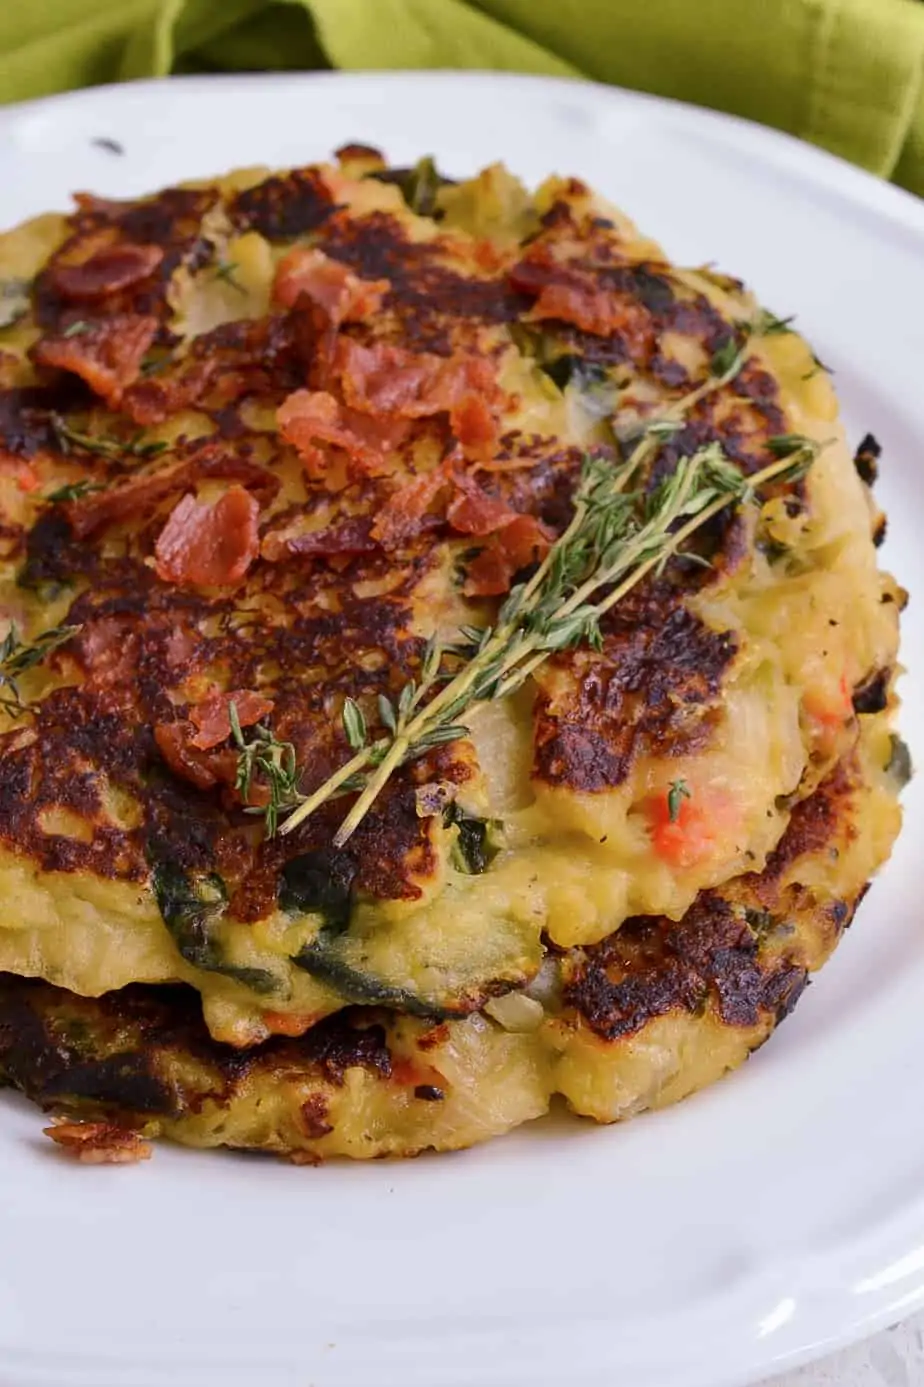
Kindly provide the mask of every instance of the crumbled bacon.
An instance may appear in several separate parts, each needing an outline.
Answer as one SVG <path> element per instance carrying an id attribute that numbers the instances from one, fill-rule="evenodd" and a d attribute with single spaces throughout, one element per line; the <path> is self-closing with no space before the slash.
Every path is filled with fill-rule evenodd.
<path id="1" fill-rule="evenodd" d="M 157 746 L 171 770 L 200 790 L 209 790 L 221 785 L 232 791 L 237 779 L 238 753 L 234 747 L 226 747 L 201 750 L 191 745 L 197 730 L 191 720 L 179 720 L 175 722 L 157 724 L 153 730 Z"/>
<path id="2" fill-rule="evenodd" d="M 276 270 L 272 296 L 286 308 L 293 308 L 303 296 L 320 306 L 332 324 L 337 326 L 345 322 L 362 322 L 377 311 L 390 287 L 389 280 L 367 281 L 354 274 L 348 267 L 313 248 L 296 247 L 281 260 Z"/>
<path id="3" fill-rule="evenodd" d="M 255 498 L 240 485 L 231 486 L 213 505 L 201 504 L 189 493 L 175 507 L 157 541 L 155 552 L 157 576 L 164 582 L 202 586 L 219 586 L 234 583 L 242 578 L 259 552 L 258 524 L 259 506 Z"/>
<path id="4" fill-rule="evenodd" d="M 163 422 L 174 414 L 198 403 L 208 388 L 217 369 L 217 361 L 195 361 L 183 366 L 179 371 L 168 376 L 139 380 L 128 387 L 123 396 L 121 408 L 135 423 L 143 427 L 149 427 Z"/>
<path id="5" fill-rule="evenodd" d="M 344 336 L 337 343 L 336 367 L 340 375 L 345 401 L 353 408 L 372 415 L 397 415 L 408 418 L 420 418 L 451 410 L 467 396 L 480 394 L 493 400 L 497 390 L 493 365 L 490 361 L 468 354 L 445 358 L 429 353 L 421 353 L 379 342 L 366 346 Z"/>
<path id="6" fill-rule="evenodd" d="M 590 286 L 563 285 L 550 285 L 543 289 L 527 318 L 532 320 L 555 319 L 571 323 L 589 334 L 608 337 L 618 333 L 624 339 L 634 355 L 645 349 L 654 334 L 649 312 L 639 302 L 627 294 L 612 290 Z"/>
<path id="7" fill-rule="evenodd" d="M 509 272 L 511 287 L 537 298 L 526 319 L 539 320 L 553 319 L 569 323 L 590 334 L 600 336 L 620 335 L 633 358 L 647 352 L 654 341 L 654 329 L 650 313 L 634 296 L 608 284 L 590 269 L 557 262 L 547 246 L 537 245 Z"/>
<path id="8" fill-rule="evenodd" d="M 119 408 L 124 390 L 138 378 L 141 362 L 153 339 L 158 325 L 155 317 L 132 314 L 121 314 L 94 322 L 79 332 L 45 336 L 35 343 L 30 354 L 37 365 L 68 371 L 80 377 L 113 409 Z"/>
<path id="9" fill-rule="evenodd" d="M 504 502 L 488 495 L 473 478 L 464 473 L 456 473 L 453 477 L 453 483 L 457 493 L 448 506 L 447 518 L 452 528 L 461 533 L 479 536 L 484 536 L 502 529 L 516 519 L 518 513 L 514 511 Z"/>
<path id="10" fill-rule="evenodd" d="M 466 456 L 474 460 L 485 462 L 492 460 L 497 448 L 499 432 L 497 420 L 482 395 L 467 394 L 450 410 L 450 425 L 452 433 L 461 446 Z"/>
<path id="11" fill-rule="evenodd" d="M 47 272 L 49 284 L 53 291 L 65 298 L 79 301 L 100 299 L 130 287 L 147 278 L 158 268 L 164 257 L 164 250 L 158 245 L 118 242 L 101 248 L 80 263 L 54 263 Z"/>
<path id="12" fill-rule="evenodd" d="M 523 568 L 544 558 L 550 546 L 551 538 L 544 526 L 532 515 L 519 515 L 493 537 L 469 565 L 463 590 L 467 596 L 498 596 L 507 592 L 516 573 Z"/>
<path id="13" fill-rule="evenodd" d="M 269 532 L 264 536 L 261 547 L 261 556 L 272 563 L 291 556 L 307 557 L 312 556 L 324 557 L 345 556 L 373 552 L 380 547 L 372 535 L 372 521 L 366 515 L 347 519 L 338 524 L 311 531 L 287 528 Z"/>
<path id="14" fill-rule="evenodd" d="M 216 694 L 189 709 L 189 717 L 197 731 L 190 739 L 190 745 L 200 750 L 209 750 L 227 740 L 231 734 L 230 704 L 234 704 L 238 722 L 241 728 L 252 726 L 273 711 L 274 702 L 251 690 L 238 690 Z"/>
<path id="15" fill-rule="evenodd" d="M 448 480 L 447 464 L 443 463 L 431 471 L 414 477 L 390 496 L 379 512 L 372 530 L 372 536 L 386 549 L 394 548 L 426 527 L 429 510 Z"/>
<path id="16" fill-rule="evenodd" d="M 279 486 L 278 478 L 258 464 L 212 444 L 208 444 L 182 463 L 155 473 L 136 477 L 123 483 L 64 504 L 63 509 L 74 535 L 82 540 L 103 526 L 149 513 L 163 500 L 174 492 L 188 488 L 202 478 L 219 478 L 235 481 L 269 499 L 275 495 Z"/>
<path id="17" fill-rule="evenodd" d="M 60 1119 L 52 1126 L 44 1129 L 44 1133 L 82 1164 L 129 1164 L 151 1159 L 152 1145 L 143 1138 L 139 1132 L 106 1122 L 74 1121 Z"/>
<path id="18" fill-rule="evenodd" d="M 277 421 L 284 438 L 296 448 L 302 457 L 311 477 L 323 478 L 327 469 L 325 456 L 317 446 L 318 442 L 331 444 L 344 450 L 358 469 L 368 475 L 379 475 L 390 471 L 385 453 L 396 448 L 406 435 L 406 426 L 402 421 L 371 419 L 342 404 L 329 392 L 300 390 L 287 397 L 277 412 Z"/>

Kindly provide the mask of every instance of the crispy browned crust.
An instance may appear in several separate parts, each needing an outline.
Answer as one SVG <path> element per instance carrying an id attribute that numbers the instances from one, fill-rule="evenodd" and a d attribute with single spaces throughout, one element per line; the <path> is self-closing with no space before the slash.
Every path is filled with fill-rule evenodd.
<path id="1" fill-rule="evenodd" d="M 348 1011 L 324 1020 L 298 1039 L 276 1039 L 246 1052 L 214 1042 L 203 1025 L 198 995 L 191 989 L 130 987 L 97 999 L 85 999 L 40 982 L 0 975 L 0 1070 L 7 1081 L 47 1107 L 88 1105 L 88 1111 L 117 1114 L 121 1120 L 140 1121 L 147 1117 L 179 1117 L 208 1101 L 227 1106 L 239 1089 L 256 1080 L 266 1083 L 295 1070 L 339 1087 L 347 1069 L 358 1066 L 389 1080 L 393 1064 L 382 1022 L 386 1014 Z M 171 1082 L 171 1057 L 193 1062 L 199 1077 L 197 1089 Z M 316 1105 L 312 1117 L 316 1124 L 324 1115 Z"/>
<path id="2" fill-rule="evenodd" d="M 514 326 L 527 349 L 635 371 L 674 398 L 694 383 L 659 345 L 668 330 L 697 341 L 707 357 L 739 331 L 702 295 L 680 287 L 666 264 L 628 265 L 612 223 L 579 210 L 582 184 L 565 191 L 527 244 L 465 266 L 458 262 L 458 236 L 412 242 L 401 220 L 380 210 L 360 217 L 341 205 L 316 169 L 274 176 L 245 191 L 173 189 L 133 203 L 82 197 L 67 238 L 35 280 L 32 313 L 46 340 L 60 343 L 80 322 L 152 321 L 155 371 L 124 388 L 120 409 L 107 409 L 74 374 L 40 365 L 36 384 L 0 391 L 0 450 L 33 466 L 40 481 L 68 461 L 70 472 L 111 489 L 64 505 L 36 502 L 29 526 L 4 526 L 0 543 L 19 559 L 18 581 L 28 593 L 76 593 L 64 619 L 82 630 L 50 663 L 68 682 L 37 705 L 33 739 L 12 731 L 0 736 L 0 840 L 50 871 L 85 872 L 137 882 L 147 879 L 152 850 L 189 867 L 220 871 L 228 882 L 232 917 L 255 920 L 273 908 L 281 861 L 326 843 L 344 804 L 319 815 L 285 844 L 254 844 L 248 821 L 220 789 L 198 790 L 166 763 L 152 729 L 187 716 L 184 688 L 194 675 L 215 676 L 224 688 L 260 688 L 275 700 L 274 731 L 295 745 L 309 791 L 345 759 L 347 748 L 333 710 L 346 696 L 393 695 L 419 671 L 423 642 L 413 626 L 415 601 L 442 566 L 459 583 L 485 539 L 463 542 L 436 525 L 386 551 L 371 537 L 374 519 L 399 484 L 413 475 L 414 450 L 427 442 L 445 455 L 455 444 L 445 416 L 413 420 L 401 448 L 404 476 L 354 478 L 344 491 L 309 482 L 305 501 L 286 508 L 273 495 L 294 454 L 277 432 L 249 424 L 254 403 L 274 407 L 323 369 L 328 343 L 305 308 L 217 327 L 196 339 L 181 363 L 170 321 L 171 275 L 215 273 L 217 252 L 203 219 L 222 213 L 237 231 L 256 230 L 275 244 L 304 237 L 365 279 L 390 284 L 379 320 L 340 328 L 347 337 L 446 355 L 464 348 L 493 359 Z M 733 638 L 704 628 L 683 606 L 690 589 L 710 579 L 679 562 L 608 621 L 602 656 L 573 652 L 559 661 L 576 677 L 564 706 L 537 700 L 535 774 L 554 785 L 592 791 L 617 784 L 645 751 L 695 752 L 705 745 L 734 650 Z M 257 558 L 246 577 L 229 591 L 181 589 L 157 577 L 150 558 L 166 516 L 195 479 L 208 475 L 241 484 L 261 502 L 261 531 L 279 530 L 298 513 L 324 516 L 326 541 L 285 562 Z M 751 362 L 732 391 L 707 398 L 660 454 L 650 486 L 697 446 L 716 437 L 747 472 L 769 461 L 765 440 L 785 428 L 776 381 Z M 414 898 L 432 855 L 426 826 L 415 813 L 413 776 L 403 772 L 356 833 L 357 889 L 375 897 Z M 510 271 L 518 258 L 566 243 L 572 267 L 631 298 L 636 328 L 602 337 L 556 322 L 525 322 L 536 299 Z M 506 431 L 498 443 L 497 461 L 521 460 L 524 467 L 478 475 L 483 490 L 558 534 L 568 521 L 581 454 L 557 439 Z M 160 458 L 102 457 L 63 444 L 55 419 L 130 442 L 141 422 L 163 422 L 187 406 L 194 386 L 196 407 L 217 429 L 209 439 L 182 437 Z M 739 562 L 747 546 L 739 526 L 716 523 L 705 538 L 716 573 Z M 40 817 L 50 805 L 73 811 L 92 829 L 87 841 L 43 832 Z M 106 786 L 125 791 L 141 810 L 133 827 L 114 825 L 105 814 Z M 463 749 L 447 749 L 421 773 L 460 781 L 472 772 Z M 158 480 L 144 505 L 119 517 L 124 488 L 143 476 Z M 99 276 L 121 284 L 108 294 L 80 278 L 90 250 Z"/>
<path id="3" fill-rule="evenodd" d="M 795 806 L 786 832 L 761 873 L 748 874 L 719 889 L 701 892 L 691 909 L 677 922 L 661 917 L 635 917 L 597 946 L 571 951 L 564 962 L 566 1014 L 610 1042 L 636 1033 L 653 1019 L 677 1010 L 697 1014 L 710 1007 L 726 1026 L 749 1028 L 769 1019 L 774 1026 L 792 1010 L 810 975 L 832 952 L 866 890 L 866 882 L 842 899 L 819 898 L 800 883 L 800 866 L 825 853 L 841 851 L 853 837 L 862 788 L 855 756 L 838 765 L 813 794 Z"/>
<path id="4" fill-rule="evenodd" d="M 0 974 L 0 1077 L 50 1110 L 75 1114 L 99 1128 L 52 1132 L 55 1139 L 118 1151 L 118 1131 L 162 1130 L 197 1144 L 196 1125 L 205 1110 L 227 1113 L 230 1133 L 238 1110 L 259 1094 L 266 1100 L 299 1094 L 296 1134 L 283 1126 L 271 1149 L 312 1154 L 326 1138 L 339 1139 L 337 1120 L 356 1121 L 344 1089 L 346 1072 L 360 1068 L 375 1083 L 415 1104 L 452 1101 L 453 1085 L 435 1067 L 460 1022 L 426 1023 L 408 1023 L 387 1010 L 354 1008 L 328 1018 L 297 1039 L 278 1038 L 246 1052 L 216 1043 L 206 1032 L 195 992 L 185 988 L 130 988 L 94 1000 L 77 997 L 47 984 Z M 562 977 L 561 999 L 549 1023 L 558 1036 L 591 1035 L 598 1055 L 616 1065 L 627 1048 L 664 1017 L 686 1017 L 703 1028 L 703 1047 L 716 1044 L 716 1028 L 742 1038 L 737 1063 L 792 1011 L 810 976 L 832 952 L 866 889 L 864 883 L 837 900 L 817 896 L 803 884 L 816 861 L 850 846 L 867 791 L 853 754 L 792 815 L 788 831 L 763 872 L 741 878 L 719 891 L 704 891 L 679 923 L 663 917 L 635 918 L 598 945 L 557 955 Z M 681 1072 L 698 1048 L 686 1031 L 684 1051 L 675 1057 Z"/>
<path id="5" fill-rule="evenodd" d="M 667 582 L 652 582 L 633 592 L 603 620 L 603 649 L 589 657 L 587 650 L 568 651 L 554 657 L 553 664 L 571 674 L 565 697 L 557 692 L 554 700 L 540 693 L 535 712 L 535 775 L 550 784 L 591 792 L 620 784 L 629 773 L 637 757 L 646 754 L 694 754 L 708 744 L 715 703 L 738 645 L 732 633 L 712 631 L 677 601 L 676 590 Z"/>

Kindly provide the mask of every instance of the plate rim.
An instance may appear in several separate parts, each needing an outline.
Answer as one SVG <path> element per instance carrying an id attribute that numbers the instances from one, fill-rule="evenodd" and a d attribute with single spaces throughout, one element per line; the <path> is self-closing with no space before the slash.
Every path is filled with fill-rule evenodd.
<path id="1" fill-rule="evenodd" d="M 399 85 L 424 88 L 437 80 L 459 86 L 492 84 L 512 88 L 518 86 L 571 93 L 593 91 L 595 99 L 639 106 L 692 122 L 693 127 L 724 144 L 744 142 L 750 153 L 766 153 L 769 162 L 783 164 L 803 183 L 816 171 L 825 170 L 824 189 L 912 235 L 924 250 L 924 201 L 827 151 L 788 134 L 739 117 L 673 100 L 582 79 L 478 70 L 417 69 L 412 71 L 312 72 L 271 74 L 231 73 L 152 78 L 79 89 L 0 107 L 0 134 L 19 119 L 73 105 L 119 104 L 126 98 L 162 97 L 165 87 L 181 85 L 186 92 L 206 94 L 218 85 L 228 88 L 300 87 L 306 84 L 366 87 Z M 878 1306 L 856 1317 L 840 1331 L 755 1361 L 742 1376 L 741 1365 L 702 1365 L 683 1378 L 684 1387 L 732 1387 L 770 1372 L 780 1372 L 857 1341 L 895 1321 L 895 1298 L 885 1297 Z M 924 1272 L 914 1290 L 900 1297 L 902 1317 L 924 1306 Z M 46 1379 L 32 1376 L 24 1358 L 22 1386 Z M 4 1349 L 5 1360 L 0 1371 L 16 1366 L 15 1355 Z M 176 1379 L 143 1377 L 139 1383 L 168 1382 Z M 119 1387 L 130 1387 L 123 1375 Z M 924 1232 L 924 1204 L 920 1226 Z"/>

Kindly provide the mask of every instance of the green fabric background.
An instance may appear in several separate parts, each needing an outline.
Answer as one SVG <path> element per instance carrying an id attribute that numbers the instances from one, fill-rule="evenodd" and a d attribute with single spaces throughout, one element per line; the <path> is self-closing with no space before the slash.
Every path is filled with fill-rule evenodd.
<path id="1" fill-rule="evenodd" d="M 274 70 L 328 67 L 371 69 L 443 67 L 488 68 L 584 76 L 734 112 L 802 136 L 924 195 L 924 0 L 0 0 L 0 101 L 13 101 L 89 84 L 181 71 Z"/>

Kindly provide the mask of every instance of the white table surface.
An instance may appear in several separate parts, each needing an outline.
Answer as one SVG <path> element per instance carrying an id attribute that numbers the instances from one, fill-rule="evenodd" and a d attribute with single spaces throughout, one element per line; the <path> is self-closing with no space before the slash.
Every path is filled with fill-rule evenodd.
<path id="1" fill-rule="evenodd" d="M 868 1340 L 801 1369 L 769 1379 L 762 1387 L 924 1387 L 924 1311 Z"/>

